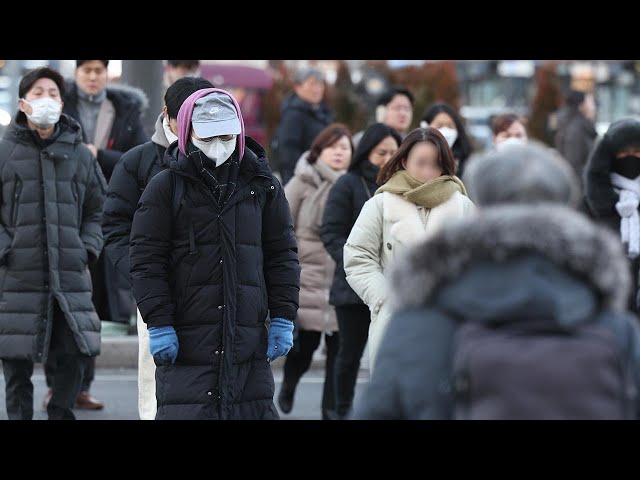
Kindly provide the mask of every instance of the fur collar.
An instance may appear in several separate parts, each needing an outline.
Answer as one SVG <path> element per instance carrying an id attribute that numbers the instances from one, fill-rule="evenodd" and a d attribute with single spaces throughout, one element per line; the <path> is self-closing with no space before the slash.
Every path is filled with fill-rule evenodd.
<path id="1" fill-rule="evenodd" d="M 583 215 L 566 207 L 554 204 L 542 204 L 535 206 L 502 206 L 489 208 L 480 212 L 476 219 L 448 225 L 428 240 L 422 242 L 398 259 L 390 275 L 390 286 L 394 303 L 405 308 L 422 306 L 427 303 L 438 289 L 446 283 L 454 281 L 468 268 L 476 262 L 486 260 L 505 263 L 526 253 L 538 254 L 548 259 L 562 270 L 568 271 L 582 278 L 602 299 L 603 307 L 618 311 L 626 310 L 630 281 L 628 263 L 619 240 L 605 228 L 596 225 Z"/>

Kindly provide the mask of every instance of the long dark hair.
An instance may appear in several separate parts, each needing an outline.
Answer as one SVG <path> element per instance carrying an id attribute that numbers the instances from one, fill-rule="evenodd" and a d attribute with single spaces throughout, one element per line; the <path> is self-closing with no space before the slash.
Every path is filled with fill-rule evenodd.
<path id="1" fill-rule="evenodd" d="M 443 102 L 437 102 L 428 107 L 425 111 L 422 117 L 422 121 L 424 121 L 429 125 L 439 113 L 445 113 L 452 118 L 456 127 L 458 134 L 455 142 L 452 147 L 453 154 L 460 162 L 464 162 L 471 154 L 473 150 L 472 145 L 465 128 L 463 119 L 462 118 L 455 109 L 448 104 Z"/>
<path id="2" fill-rule="evenodd" d="M 370 154 L 375 147 L 386 138 L 390 136 L 395 140 L 398 146 L 402 143 L 402 138 L 394 129 L 383 123 L 374 123 L 365 130 L 353 156 L 349 171 L 359 170 L 362 164 L 368 160 Z"/>
<path id="3" fill-rule="evenodd" d="M 349 129 L 346 125 L 339 123 L 333 123 L 328 126 L 319 133 L 315 138 L 310 148 L 310 151 L 307 160 L 309 164 L 313 164 L 317 161 L 321 154 L 322 150 L 332 145 L 338 141 L 344 136 L 348 138 L 352 153 L 353 155 L 353 147 L 352 136 Z"/>
<path id="4" fill-rule="evenodd" d="M 437 129 L 430 127 L 425 128 L 418 128 L 412 131 L 404 140 L 395 154 L 382 168 L 378 175 L 377 180 L 378 185 L 384 185 L 398 170 L 404 170 L 402 162 L 407 159 L 410 152 L 416 143 L 425 142 L 429 142 L 435 145 L 438 151 L 438 165 L 443 171 L 443 175 L 455 175 L 456 167 L 452 151 L 443 135 Z"/>

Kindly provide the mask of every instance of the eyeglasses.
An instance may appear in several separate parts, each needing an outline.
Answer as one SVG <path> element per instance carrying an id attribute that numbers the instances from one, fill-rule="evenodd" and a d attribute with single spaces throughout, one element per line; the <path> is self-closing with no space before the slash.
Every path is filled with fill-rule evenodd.
<path id="1" fill-rule="evenodd" d="M 210 143 L 212 141 L 217 138 L 219 138 L 223 141 L 228 141 L 232 140 L 238 136 L 234 134 L 230 134 L 228 135 L 223 135 L 204 138 L 199 138 L 198 140 L 206 143 Z"/>

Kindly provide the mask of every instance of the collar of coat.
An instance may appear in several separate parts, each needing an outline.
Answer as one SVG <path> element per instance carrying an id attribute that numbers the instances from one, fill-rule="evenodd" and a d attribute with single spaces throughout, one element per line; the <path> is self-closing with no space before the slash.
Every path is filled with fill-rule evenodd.
<path id="1" fill-rule="evenodd" d="M 14 117 L 5 134 L 4 138 L 8 139 L 13 137 L 23 142 L 38 145 L 37 137 L 37 133 L 28 127 L 26 116 L 23 112 L 19 112 Z M 82 142 L 82 134 L 80 125 L 76 120 L 66 114 L 62 114 L 57 125 L 60 127 L 61 131 L 55 143 L 61 143 L 76 144 Z"/>
<path id="2" fill-rule="evenodd" d="M 303 181 L 317 187 L 324 182 L 328 182 L 330 184 L 334 184 L 335 182 L 344 172 L 335 171 L 326 164 L 318 159 L 313 165 L 308 162 L 309 151 L 302 154 L 297 163 L 295 168 L 294 175 L 298 176 Z"/>
<path id="3" fill-rule="evenodd" d="M 616 311 L 625 311 L 631 282 L 628 263 L 618 239 L 608 230 L 595 224 L 585 216 L 564 206 L 540 204 L 536 206 L 498 206 L 485 209 L 473 218 L 449 224 L 427 240 L 420 242 L 405 255 L 398 258 L 390 274 L 390 286 L 394 303 L 403 307 L 419 307 L 429 303 L 442 286 L 457 279 L 477 262 L 489 262 L 506 264 L 527 254 L 538 255 L 547 259 L 561 270 L 583 279 L 601 298 L 602 306 Z"/>

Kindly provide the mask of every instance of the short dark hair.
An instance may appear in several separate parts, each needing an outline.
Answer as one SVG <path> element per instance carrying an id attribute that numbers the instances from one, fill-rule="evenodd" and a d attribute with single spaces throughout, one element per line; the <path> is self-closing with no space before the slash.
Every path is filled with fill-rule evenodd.
<path id="1" fill-rule="evenodd" d="M 518 122 L 522 123 L 524 126 L 524 123 L 520 116 L 514 113 L 504 113 L 496 116 L 492 118 L 491 123 L 491 128 L 493 135 L 497 135 L 500 133 L 509 129 L 513 123 Z"/>
<path id="2" fill-rule="evenodd" d="M 438 151 L 438 165 L 442 170 L 444 175 L 455 175 L 456 167 L 452 151 L 443 135 L 437 129 L 430 127 L 414 129 L 404 140 L 395 154 L 381 169 L 378 175 L 377 180 L 378 185 L 384 185 L 398 170 L 404 170 L 403 161 L 407 159 L 410 152 L 417 143 L 428 142 L 434 144 Z"/>
<path id="3" fill-rule="evenodd" d="M 84 64 L 85 63 L 94 60 L 76 60 L 76 68 L 78 68 Z M 103 63 L 105 68 L 107 68 L 109 63 L 109 60 L 96 60 Z"/>
<path id="4" fill-rule="evenodd" d="M 169 118 L 173 119 L 177 119 L 179 110 L 182 105 L 187 98 L 198 90 L 209 88 L 215 88 L 213 84 L 210 81 L 200 77 L 184 77 L 179 79 L 170 86 L 168 88 L 164 96 L 164 100 Z"/>
<path id="5" fill-rule="evenodd" d="M 333 123 L 321 131 L 315 138 L 311 146 L 307 160 L 309 164 L 314 164 L 320 156 L 322 150 L 332 145 L 345 135 L 349 139 L 352 155 L 354 150 L 350 131 L 346 125 L 339 123 Z"/>
<path id="6" fill-rule="evenodd" d="M 65 84 L 64 79 L 59 72 L 46 66 L 42 67 L 36 68 L 27 72 L 22 78 L 19 84 L 18 95 L 19 93 L 19 98 L 24 98 L 26 94 L 30 91 L 34 83 L 41 78 L 49 78 L 55 82 L 60 92 L 60 96 L 64 98 L 65 90 Z"/>
<path id="7" fill-rule="evenodd" d="M 189 68 L 189 69 L 193 69 L 197 68 L 200 64 L 200 60 L 167 60 L 167 64 L 170 66 L 175 67 L 183 66 Z"/>
<path id="8" fill-rule="evenodd" d="M 412 107 L 414 103 L 414 97 L 412 93 L 406 88 L 398 86 L 393 86 L 385 92 L 379 97 L 377 101 L 376 106 L 386 106 L 392 101 L 394 97 L 398 95 L 402 95 L 406 96 L 409 100 Z"/>

